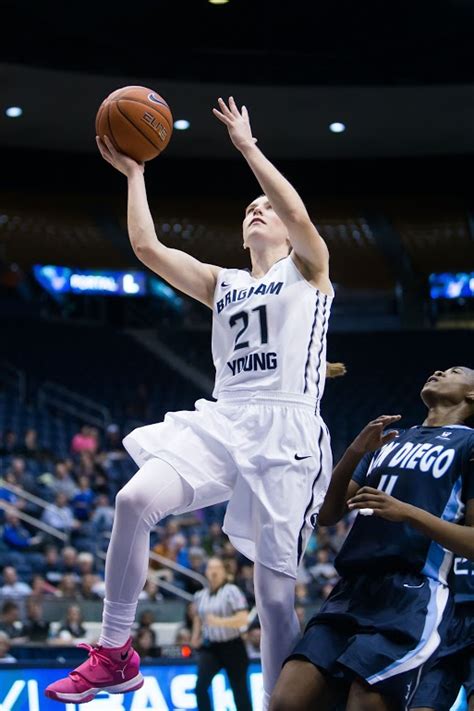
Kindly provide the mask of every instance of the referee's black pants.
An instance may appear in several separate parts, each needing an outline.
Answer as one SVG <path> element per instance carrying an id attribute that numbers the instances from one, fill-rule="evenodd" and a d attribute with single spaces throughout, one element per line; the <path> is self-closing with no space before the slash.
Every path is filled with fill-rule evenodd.
<path id="1" fill-rule="evenodd" d="M 225 642 L 211 642 L 199 649 L 197 682 L 195 692 L 199 711 L 212 711 L 209 693 L 209 687 L 214 676 L 222 669 L 227 672 L 237 711 L 253 711 L 247 683 L 247 676 L 248 658 L 243 641 L 238 637 L 237 639 Z"/>

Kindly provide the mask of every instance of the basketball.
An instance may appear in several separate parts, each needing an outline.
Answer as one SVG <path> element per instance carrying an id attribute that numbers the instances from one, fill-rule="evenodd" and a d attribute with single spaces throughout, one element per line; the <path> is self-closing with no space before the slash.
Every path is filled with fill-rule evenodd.
<path id="1" fill-rule="evenodd" d="M 96 116 L 96 134 L 101 138 L 107 135 L 117 150 L 138 161 L 148 161 L 156 157 L 168 146 L 173 130 L 173 118 L 168 104 L 159 94 L 148 88 L 141 86 L 128 86 L 118 89 L 111 93 L 101 104 Z"/>

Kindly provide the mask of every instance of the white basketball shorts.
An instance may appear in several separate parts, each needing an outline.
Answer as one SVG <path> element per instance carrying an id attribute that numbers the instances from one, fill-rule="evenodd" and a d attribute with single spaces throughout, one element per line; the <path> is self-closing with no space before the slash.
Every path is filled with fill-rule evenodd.
<path id="1" fill-rule="evenodd" d="M 314 412 L 314 401 L 306 396 L 268 392 L 239 391 L 222 395 L 216 403 L 201 399 L 195 403 L 195 410 L 168 413 L 162 423 L 137 428 L 124 438 L 123 445 L 139 466 L 155 456 L 171 465 L 194 490 L 194 497 L 191 505 L 176 513 L 182 513 L 229 500 L 223 527 L 236 549 L 248 558 L 295 578 L 298 566 L 314 526 L 315 517 L 322 503 L 332 472 L 332 456 L 328 430 L 321 417 Z"/>

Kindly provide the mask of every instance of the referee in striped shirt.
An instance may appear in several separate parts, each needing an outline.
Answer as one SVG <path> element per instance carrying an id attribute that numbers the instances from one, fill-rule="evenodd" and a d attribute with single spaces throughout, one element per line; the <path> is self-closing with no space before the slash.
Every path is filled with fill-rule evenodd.
<path id="1" fill-rule="evenodd" d="M 248 606 L 242 591 L 236 586 L 229 583 L 223 561 L 218 558 L 210 558 L 205 572 L 210 588 L 199 591 L 195 594 L 196 615 L 194 616 L 191 646 L 199 649 L 197 682 L 195 692 L 199 711 L 211 711 L 211 704 L 208 690 L 214 676 L 222 669 L 226 670 L 233 693 L 236 707 L 240 711 L 252 711 L 252 707 L 247 682 L 248 657 L 241 636 L 241 631 L 247 627 L 248 615 Z"/>

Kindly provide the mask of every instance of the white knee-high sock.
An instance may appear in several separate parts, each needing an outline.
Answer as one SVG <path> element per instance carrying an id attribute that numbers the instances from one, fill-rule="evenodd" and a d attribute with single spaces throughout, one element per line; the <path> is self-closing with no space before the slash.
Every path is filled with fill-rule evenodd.
<path id="1" fill-rule="evenodd" d="M 105 582 L 106 590 L 101 633 L 99 639 L 99 644 L 106 647 L 122 647 L 128 638 L 135 619 L 138 597 L 145 583 L 148 569 L 150 531 L 161 519 L 179 509 L 192 504 L 193 490 L 177 473 L 169 464 L 157 459 L 151 459 L 140 469 L 117 495 L 115 516 L 111 539 L 107 554 L 105 573 Z"/>
<path id="2" fill-rule="evenodd" d="M 261 655 L 264 693 L 263 706 L 263 711 L 267 711 L 271 695 L 281 670 L 283 662 L 291 653 L 300 636 L 300 628 L 295 609 L 295 579 L 266 567 L 256 561 L 254 569 L 254 575 L 256 602 L 261 628 Z"/>

